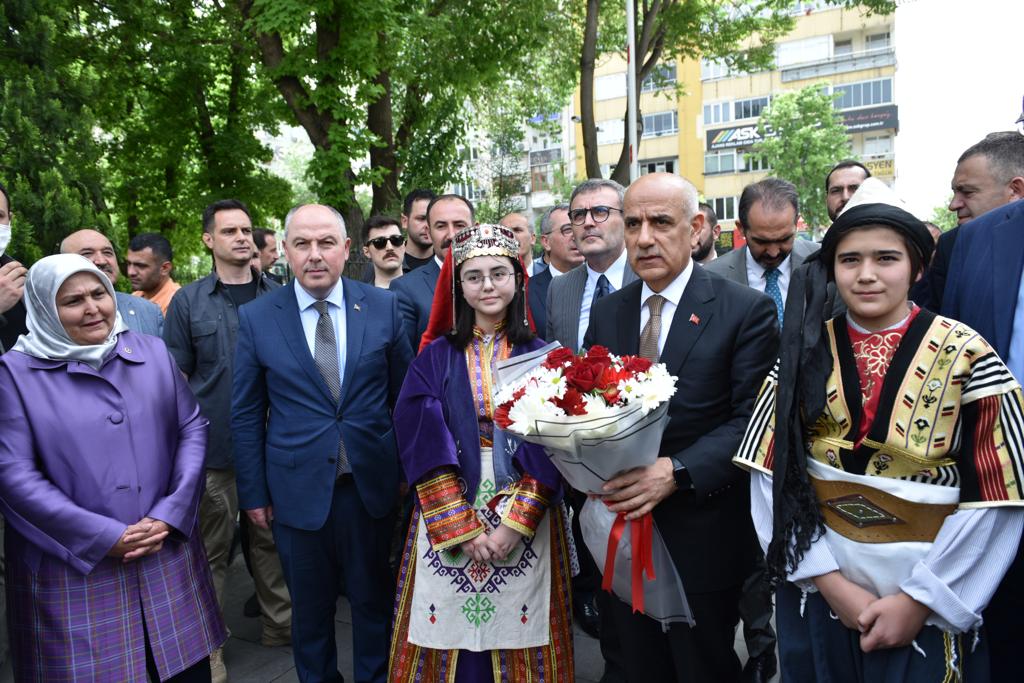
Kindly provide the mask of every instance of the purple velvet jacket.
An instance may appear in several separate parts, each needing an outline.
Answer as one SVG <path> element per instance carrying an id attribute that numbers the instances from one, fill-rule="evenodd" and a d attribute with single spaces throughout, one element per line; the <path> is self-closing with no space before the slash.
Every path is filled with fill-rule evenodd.
<path id="1" fill-rule="evenodd" d="M 408 371 L 394 412 L 395 428 L 401 462 L 408 482 L 413 486 L 428 472 L 441 466 L 454 466 L 466 483 L 467 499 L 472 503 L 480 480 L 480 437 L 468 372 L 465 351 L 454 347 L 447 339 L 441 338 L 432 342 L 415 358 Z M 554 491 L 561 491 L 561 476 L 540 446 L 514 440 L 504 441 L 508 436 L 495 431 L 495 452 L 507 445 L 509 458 L 520 476 L 524 471 Z M 529 343 L 512 347 L 513 356 L 542 347 L 545 342 L 535 339 Z M 498 489 L 513 482 L 501 480 L 499 460 L 500 454 L 494 455 Z"/>
<path id="2" fill-rule="evenodd" d="M 11 350 L 0 359 L 0 508 L 7 521 L 8 592 L 16 675 L 20 679 L 60 680 L 77 677 L 145 679 L 145 655 L 142 624 L 144 618 L 162 678 L 181 670 L 205 656 L 224 639 L 224 627 L 216 604 L 196 522 L 203 482 L 207 423 L 175 362 L 160 339 L 125 331 L 99 371 L 79 362 L 43 360 Z M 165 521 L 173 530 L 161 551 L 127 564 L 105 556 L 126 528 L 146 516 Z"/>

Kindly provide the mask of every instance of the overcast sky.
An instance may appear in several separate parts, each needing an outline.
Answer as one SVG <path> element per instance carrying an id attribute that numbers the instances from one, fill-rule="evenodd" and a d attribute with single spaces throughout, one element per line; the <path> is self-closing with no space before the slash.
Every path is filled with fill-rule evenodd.
<path id="1" fill-rule="evenodd" d="M 1021 110 L 1024 93 L 1024 0 L 902 0 L 896 12 L 894 43 L 897 61 L 895 95 L 899 108 L 899 132 L 895 140 L 896 191 L 919 218 L 928 219 L 934 207 L 945 203 L 950 195 L 950 181 L 960 152 L 992 131 L 1013 129 Z"/>

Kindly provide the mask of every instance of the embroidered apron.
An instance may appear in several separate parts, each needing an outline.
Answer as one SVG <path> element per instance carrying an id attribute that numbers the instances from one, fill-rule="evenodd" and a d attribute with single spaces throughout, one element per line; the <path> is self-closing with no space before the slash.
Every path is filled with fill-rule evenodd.
<path id="1" fill-rule="evenodd" d="M 418 646 L 441 650 L 462 649 L 479 652 L 497 649 L 518 649 L 548 645 L 551 578 L 550 520 L 546 513 L 532 539 L 523 538 L 502 562 L 475 563 L 456 546 L 437 554 L 431 547 L 423 518 L 418 519 L 415 573 L 408 641 Z M 487 503 L 497 494 L 491 448 L 481 448 L 481 478 L 474 504 L 478 517 L 490 531 L 500 523 L 500 514 L 487 508 Z"/>

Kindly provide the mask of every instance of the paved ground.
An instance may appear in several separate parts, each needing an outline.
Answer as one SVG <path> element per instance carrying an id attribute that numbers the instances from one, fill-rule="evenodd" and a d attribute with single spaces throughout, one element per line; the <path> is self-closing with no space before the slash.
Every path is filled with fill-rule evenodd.
<path id="1" fill-rule="evenodd" d="M 225 657 L 230 683 L 297 683 L 290 647 L 266 648 L 260 645 L 260 620 L 247 618 L 243 614 L 243 604 L 253 592 L 253 583 L 246 571 L 242 558 L 238 556 L 230 568 L 226 588 L 226 619 L 232 635 L 225 648 Z M 597 683 L 603 671 L 603 664 L 597 642 L 577 629 L 575 647 L 577 682 L 582 683 Z M 351 619 L 347 603 L 344 599 L 339 601 L 336 624 L 340 671 L 348 681 L 353 681 L 351 649 Z M 9 661 L 0 670 L 0 683 L 14 683 Z M 737 641 L 737 649 L 743 661 L 747 657 L 741 636 Z"/>

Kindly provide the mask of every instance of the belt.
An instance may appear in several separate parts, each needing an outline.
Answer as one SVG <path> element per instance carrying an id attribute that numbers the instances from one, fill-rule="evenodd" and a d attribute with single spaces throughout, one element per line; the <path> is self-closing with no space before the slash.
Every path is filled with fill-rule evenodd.
<path id="1" fill-rule="evenodd" d="M 826 525 L 839 534 L 857 543 L 928 542 L 933 541 L 946 518 L 957 508 L 957 504 L 934 504 L 909 501 L 866 485 L 852 482 L 827 480 L 810 477 L 823 513 Z"/>

